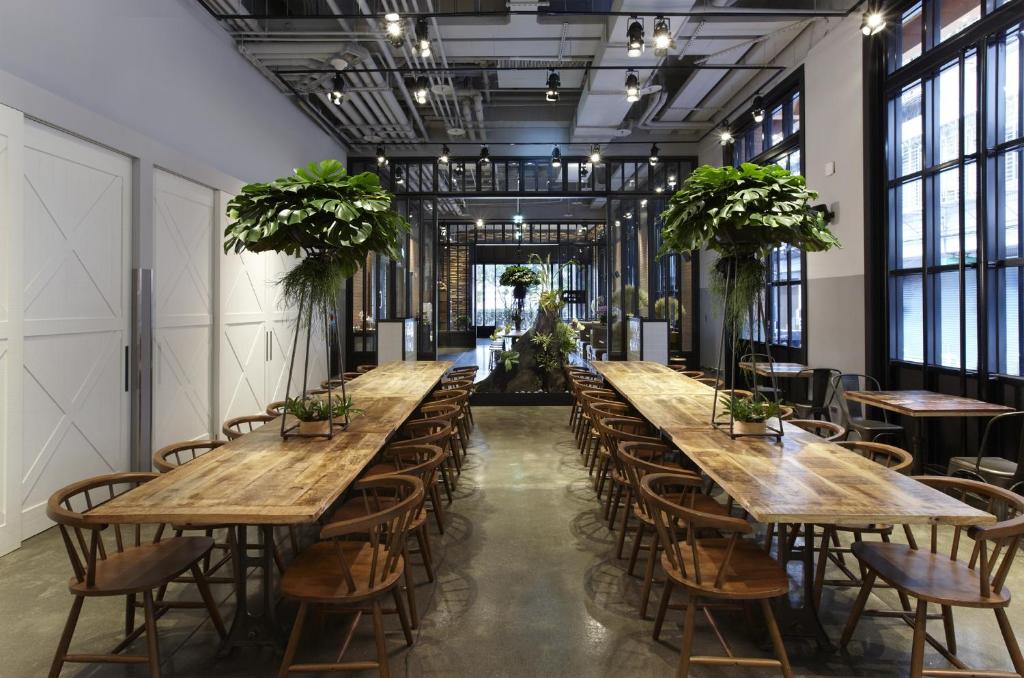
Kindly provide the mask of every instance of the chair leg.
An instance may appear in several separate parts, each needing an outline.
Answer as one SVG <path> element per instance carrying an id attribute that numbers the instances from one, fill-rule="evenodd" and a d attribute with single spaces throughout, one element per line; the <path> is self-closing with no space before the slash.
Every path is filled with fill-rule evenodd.
<path id="1" fill-rule="evenodd" d="M 49 678 L 58 678 L 64 663 L 77 623 L 84 601 L 84 596 L 75 596 L 74 600 L 65 625 L 49 674 Z"/>
<path id="2" fill-rule="evenodd" d="M 434 517 L 439 533 L 443 535 L 444 533 L 444 511 L 440 497 L 437 483 L 434 481 L 429 489 Z"/>
<path id="3" fill-rule="evenodd" d="M 692 593 L 688 592 L 684 627 L 682 640 L 680 661 L 677 673 L 677 678 L 687 678 L 690 664 L 690 658 L 692 654 L 694 628 L 696 619 L 697 598 Z"/>
<path id="4" fill-rule="evenodd" d="M 834 533 L 833 527 L 828 526 L 824 526 L 815 574 L 813 590 L 813 604 L 816 608 L 820 607 L 821 602 L 821 598 L 830 548 L 831 538 Z"/>
<path id="5" fill-rule="evenodd" d="M 406 640 L 407 646 L 413 646 L 413 641 L 412 628 L 408 616 L 405 604 L 397 587 L 391 589 L 393 596 L 397 612 L 399 616 L 403 631 Z"/>
<path id="6" fill-rule="evenodd" d="M 851 638 L 865 607 L 868 598 L 871 592 L 876 575 L 873 570 L 869 570 L 867 576 L 864 580 L 860 591 L 852 609 L 846 625 L 843 631 L 840 642 L 840 647 L 845 648 Z"/>
<path id="7" fill-rule="evenodd" d="M 646 614 L 649 601 L 651 588 L 653 584 L 655 565 L 659 549 L 659 534 L 655 531 L 652 535 L 650 542 L 648 560 L 645 567 L 645 571 L 641 595 L 641 600 L 640 615 L 642 619 L 646 619 Z"/>
<path id="8" fill-rule="evenodd" d="M 627 492 L 627 497 L 625 506 L 623 510 L 621 524 L 617 542 L 616 558 L 622 559 L 623 555 L 624 543 L 629 521 L 629 517 L 632 509 L 632 499 L 631 492 Z"/>
<path id="9" fill-rule="evenodd" d="M 420 552 L 429 582 L 433 582 L 435 579 L 432 563 L 432 554 L 426 525 L 425 521 L 422 526 L 416 531 L 416 538 L 420 548 Z"/>
<path id="10" fill-rule="evenodd" d="M 995 608 L 995 613 L 999 627 L 1016 672 L 1024 676 L 1024 657 L 1017 642 L 1011 625 L 1008 619 L 1004 608 Z"/>
<path id="11" fill-rule="evenodd" d="M 404 567 L 405 571 L 404 574 L 411 621 L 412 628 L 418 628 L 418 616 L 415 595 L 415 583 L 407 544 L 403 550 Z"/>
<path id="12" fill-rule="evenodd" d="M 125 624 L 125 635 L 126 637 L 131 634 L 135 627 L 136 594 L 133 593 L 126 595 Z"/>
<path id="13" fill-rule="evenodd" d="M 771 606 L 769 599 L 761 599 L 761 605 L 777 659 L 779 660 L 784 678 L 791 678 L 793 674 L 790 665 L 783 641 L 776 621 Z"/>
<path id="14" fill-rule="evenodd" d="M 634 571 L 645 530 L 645 524 L 641 522 L 634 537 L 627 573 L 632 576 Z"/>
<path id="15" fill-rule="evenodd" d="M 278 673 L 278 678 L 287 678 L 292 663 L 295 657 L 298 647 L 303 627 L 308 611 L 308 603 L 303 600 L 300 604 L 298 611 Z"/>
<path id="16" fill-rule="evenodd" d="M 197 564 L 193 564 L 191 569 L 193 577 L 208 611 L 211 620 L 221 639 L 227 638 L 227 632 L 225 628 L 214 599 L 210 590 L 208 581 Z"/>
<path id="17" fill-rule="evenodd" d="M 667 577 L 665 583 L 656 618 L 652 634 L 654 640 L 658 642 L 670 600 L 673 587 L 673 581 Z"/>
<path id="18" fill-rule="evenodd" d="M 383 624 L 383 613 L 380 605 L 378 601 L 374 600 L 372 604 L 372 611 L 374 631 L 378 668 L 380 678 L 389 678 L 389 666 Z"/>
<path id="19" fill-rule="evenodd" d="M 150 678 L 160 678 L 160 659 L 158 638 L 152 591 L 147 590 L 143 594 L 148 652 L 148 661 L 150 674 Z"/>
<path id="20" fill-rule="evenodd" d="M 952 607 L 948 605 L 941 605 L 947 650 L 953 655 L 957 655 L 957 646 L 954 622 L 952 611 Z"/>
<path id="21" fill-rule="evenodd" d="M 911 659 L 910 674 L 910 678 L 919 678 L 923 675 L 924 655 L 924 646 L 926 637 L 927 607 L 928 603 L 924 600 L 918 598 L 915 618 Z"/>

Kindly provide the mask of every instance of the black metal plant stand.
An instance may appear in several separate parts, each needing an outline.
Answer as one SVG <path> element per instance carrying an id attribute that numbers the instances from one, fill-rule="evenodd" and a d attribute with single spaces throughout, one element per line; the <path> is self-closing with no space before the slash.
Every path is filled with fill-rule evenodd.
<path id="1" fill-rule="evenodd" d="M 758 399 L 757 382 L 757 352 L 754 343 L 758 328 L 762 331 L 764 339 L 764 352 L 768 360 L 773 397 L 778 413 L 780 405 L 778 382 L 773 368 L 763 296 L 759 295 L 758 299 L 749 311 L 750 338 L 747 342 L 750 348 L 752 379 L 754 386 L 754 399 Z M 729 418 L 721 417 L 718 409 L 721 380 L 720 376 L 716 382 L 711 423 L 715 428 L 727 433 L 733 438 L 744 437 L 756 437 L 773 438 L 778 442 L 784 434 L 780 414 L 768 420 L 764 432 L 737 432 L 731 409 L 727 413 Z M 732 339 L 732 354 L 729 359 L 731 369 L 728 374 L 730 398 L 736 388 L 736 374 L 740 371 L 739 360 L 736 349 L 743 340 L 733 335 L 736 328 L 730 328 L 729 318 L 727 309 L 723 314 L 721 341 L 716 370 L 719 375 L 723 374 L 727 335 Z M 725 300 L 729 300 L 736 288 L 736 263 L 729 267 L 726 277 Z M 777 426 L 770 423 L 776 421 Z"/>
<path id="2" fill-rule="evenodd" d="M 297 356 L 297 349 L 300 335 L 304 324 L 306 332 L 305 342 L 306 348 L 303 361 L 301 398 L 305 398 L 307 393 L 309 370 L 310 348 L 314 325 L 314 318 L 318 311 L 322 311 L 323 326 L 327 364 L 326 394 L 321 394 L 326 397 L 329 404 L 326 431 L 316 433 L 300 432 L 300 422 L 286 415 L 281 417 L 281 437 L 286 439 L 294 437 L 299 438 L 313 438 L 332 439 L 335 430 L 345 430 L 351 421 L 346 409 L 343 421 L 336 421 L 333 415 L 334 391 L 330 373 L 331 355 L 331 334 L 328 322 L 328 309 L 326 305 L 318 309 L 314 307 L 313 299 L 309 299 L 307 309 L 304 301 L 300 301 L 296 322 L 285 397 L 286 404 L 291 398 L 294 372 Z M 341 396 L 343 404 L 347 402 L 344 374 L 345 370 L 345 359 L 340 342 L 340 332 L 336 332 L 338 339 L 335 349 L 339 358 L 341 381 Z M 303 314 L 304 310 L 307 315 L 303 324 Z"/>

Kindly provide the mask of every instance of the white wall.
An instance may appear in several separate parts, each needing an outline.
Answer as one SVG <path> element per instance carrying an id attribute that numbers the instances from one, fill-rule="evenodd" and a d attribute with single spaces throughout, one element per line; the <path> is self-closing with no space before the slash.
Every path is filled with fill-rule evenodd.
<path id="1" fill-rule="evenodd" d="M 193 0 L 33 0 L 29 2 L 0 2 L 0 69 L 136 131 L 216 169 L 245 181 L 262 180 L 285 175 L 295 166 L 330 157 L 345 161 L 345 151 L 323 132 L 240 55 L 225 31 Z M 18 103 L 7 99 L 8 89 L 0 85 L 0 102 L 19 109 Z"/>

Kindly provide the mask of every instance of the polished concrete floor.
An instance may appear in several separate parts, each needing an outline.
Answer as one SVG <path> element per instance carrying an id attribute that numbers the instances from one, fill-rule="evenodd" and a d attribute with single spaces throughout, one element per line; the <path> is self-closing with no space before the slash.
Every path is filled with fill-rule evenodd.
<path id="1" fill-rule="evenodd" d="M 463 473 L 444 536 L 433 540 L 439 575 L 435 584 L 426 583 L 421 570 L 417 593 L 422 620 L 412 648 L 406 648 L 396 619 L 387 619 L 392 676 L 540 677 L 555 676 L 657 677 L 674 675 L 678 658 L 681 612 L 674 612 L 659 644 L 651 640 L 652 621 L 637 618 L 640 579 L 626 575 L 624 561 L 614 558 L 614 535 L 608 531 L 568 429 L 566 407 L 479 407 L 469 462 Z M 71 600 L 64 585 L 71 571 L 57 533 L 52 530 L 27 541 L 21 550 L 0 559 L 0 677 L 19 678 L 45 675 Z M 262 677 L 275 675 L 280 655 L 271 650 L 248 650 L 218 659 L 216 636 L 200 611 L 172 611 L 159 622 L 164 676 Z M 904 676 L 909 668 L 910 628 L 897 619 L 864 619 L 847 654 L 818 652 L 809 641 L 787 638 L 787 647 L 798 676 Z M 969 665 L 1011 668 L 991 612 L 957 611 L 960 654 Z M 88 600 L 71 651 L 104 651 L 118 642 L 123 617 L 121 600 Z M 742 617 L 722 614 L 718 621 L 738 653 L 765 654 L 762 635 Z M 319 634 L 309 634 L 299 658 L 327 658 L 343 633 L 344 619 L 330 617 Z M 853 590 L 827 591 L 822 608 L 827 631 L 836 640 L 852 601 Z M 67 667 L 62 676 L 145 676 L 138 667 Z M 773 670 L 695 667 L 693 676 L 778 676 Z M 368 621 L 358 633 L 352 656 L 371 658 L 373 645 Z M 704 624 L 697 633 L 697 650 L 704 654 L 721 652 L 711 633 Z M 232 614 L 231 590 L 222 585 L 216 590 L 225 619 Z M 1020 635 L 1024 635 L 1024 604 L 1011 605 L 1010 616 Z M 895 597 L 883 590 L 871 605 L 894 605 Z M 1024 588 L 1024 568 L 1011 577 L 1010 588 Z M 946 667 L 930 648 L 926 654 L 929 667 Z"/>

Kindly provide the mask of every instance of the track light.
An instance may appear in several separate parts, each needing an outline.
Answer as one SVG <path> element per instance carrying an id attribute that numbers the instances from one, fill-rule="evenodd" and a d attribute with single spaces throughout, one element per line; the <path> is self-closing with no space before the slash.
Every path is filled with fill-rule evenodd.
<path id="1" fill-rule="evenodd" d="M 417 46 L 420 51 L 420 56 L 425 59 L 431 55 L 431 44 L 429 36 L 429 28 L 427 19 L 422 17 L 417 19 L 415 29 Z"/>
<path id="2" fill-rule="evenodd" d="M 677 183 L 677 178 L 675 174 L 670 174 L 667 179 L 667 183 L 670 188 L 674 188 Z"/>
<path id="3" fill-rule="evenodd" d="M 765 117 L 765 113 L 763 97 L 758 93 L 754 98 L 752 104 L 752 116 L 755 123 L 762 123 Z"/>
<path id="4" fill-rule="evenodd" d="M 560 77 L 557 71 L 551 70 L 549 73 L 547 81 L 547 88 L 545 96 L 546 101 L 551 102 L 557 102 L 559 99 Z"/>
<path id="5" fill-rule="evenodd" d="M 397 47 L 402 45 L 404 41 L 404 30 L 401 22 L 401 18 L 399 14 L 394 12 L 390 12 L 385 15 L 385 32 L 391 45 Z"/>
<path id="6" fill-rule="evenodd" d="M 427 103 L 429 91 L 427 78 L 424 76 L 419 76 L 416 81 L 413 95 L 417 104 L 423 105 Z"/>
<path id="7" fill-rule="evenodd" d="M 666 56 L 668 50 L 671 45 L 671 37 L 670 20 L 662 16 L 658 16 L 654 18 L 653 29 L 653 40 L 656 56 Z"/>
<path id="8" fill-rule="evenodd" d="M 402 185 L 405 183 L 403 170 L 401 166 L 396 166 L 394 170 L 393 175 L 394 181 L 396 185 Z"/>
<path id="9" fill-rule="evenodd" d="M 561 167 L 562 162 L 562 158 L 560 150 L 558 146 L 559 145 L 555 145 L 552 152 L 551 157 L 550 163 L 552 167 L 557 168 Z"/>
<path id="10" fill-rule="evenodd" d="M 862 18 L 861 31 L 864 36 L 872 36 L 877 34 L 885 28 L 886 24 L 885 17 L 881 12 L 868 10 L 864 13 Z"/>
<path id="11" fill-rule="evenodd" d="M 482 228 L 483 227 L 485 222 L 482 218 L 478 218 L 475 223 L 478 228 Z"/>
<path id="12" fill-rule="evenodd" d="M 335 105 L 340 105 L 344 98 L 346 84 L 341 72 L 339 71 L 333 76 L 331 90 L 329 94 L 330 101 Z"/>
<path id="13" fill-rule="evenodd" d="M 633 218 L 633 212 L 631 211 L 627 211 L 624 215 L 625 219 L 629 220 Z"/>
<path id="14" fill-rule="evenodd" d="M 660 194 L 661 193 L 664 191 L 664 187 L 660 185 L 659 185 L 655 187 L 655 192 Z"/>
<path id="15" fill-rule="evenodd" d="M 589 157 L 591 163 L 596 164 L 601 162 L 601 155 L 600 148 L 599 144 L 592 144 Z"/>
<path id="16" fill-rule="evenodd" d="M 519 225 L 523 224 L 525 218 L 521 214 L 517 212 L 517 213 L 513 215 L 512 220 L 514 224 Z"/>
<path id="17" fill-rule="evenodd" d="M 635 102 L 639 100 L 640 96 L 639 72 L 633 69 L 629 69 L 626 74 L 625 83 L 626 98 L 627 102 Z"/>
<path id="18" fill-rule="evenodd" d="M 383 145 L 378 145 L 376 149 L 376 157 L 378 166 L 383 166 L 387 164 L 387 159 Z"/>
<path id="19" fill-rule="evenodd" d="M 447 145 L 443 145 L 438 160 L 439 163 L 446 164 L 449 162 L 450 150 Z"/>
<path id="20" fill-rule="evenodd" d="M 487 145 L 481 145 L 480 149 L 479 158 L 480 163 L 486 164 L 491 162 L 489 155 L 489 150 Z"/>
<path id="21" fill-rule="evenodd" d="M 733 136 L 731 132 L 728 119 L 723 120 L 722 126 L 718 133 L 720 145 L 725 146 L 733 142 Z"/>
<path id="22" fill-rule="evenodd" d="M 650 149 L 649 164 L 653 166 L 657 165 L 660 159 L 659 156 L 659 150 L 657 144 L 652 144 L 651 151 Z"/>
<path id="23" fill-rule="evenodd" d="M 642 199 L 640 203 L 641 208 L 646 207 L 648 202 L 647 199 Z"/>
<path id="24" fill-rule="evenodd" d="M 630 57 L 638 57 L 642 55 L 644 50 L 644 31 L 643 24 L 640 18 L 636 16 L 631 16 L 629 20 L 627 31 L 627 55 Z"/>

